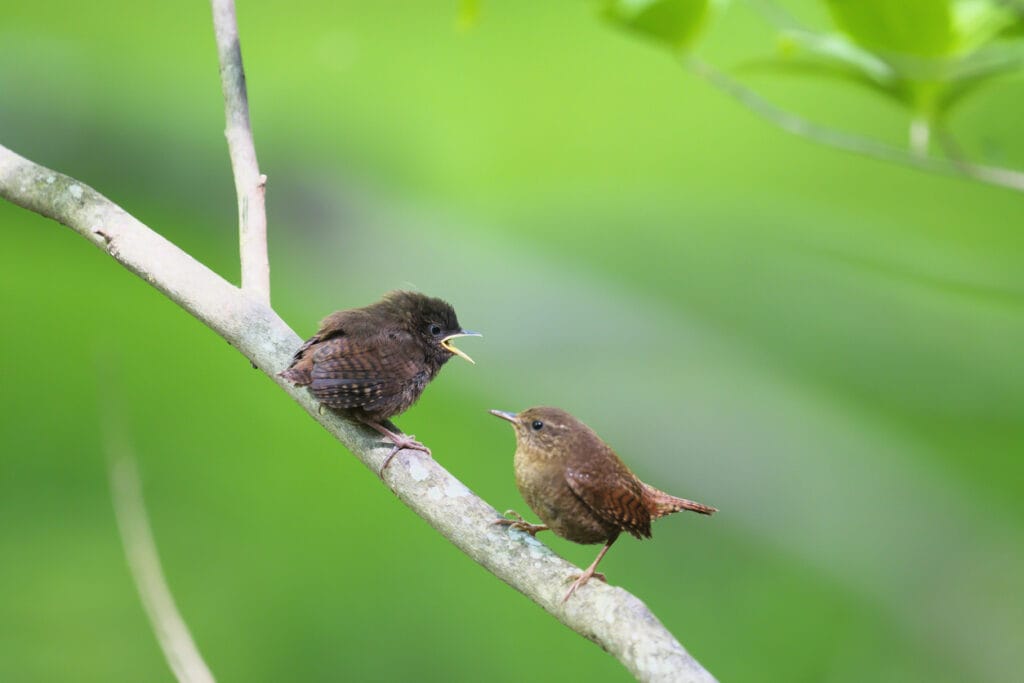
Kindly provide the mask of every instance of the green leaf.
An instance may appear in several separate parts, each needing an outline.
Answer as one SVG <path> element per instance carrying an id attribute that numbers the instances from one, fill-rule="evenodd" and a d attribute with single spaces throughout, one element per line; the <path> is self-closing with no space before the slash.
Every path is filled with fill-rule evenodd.
<path id="1" fill-rule="evenodd" d="M 801 30 L 789 30 L 781 33 L 778 42 L 780 53 L 783 57 L 809 56 L 824 64 L 843 67 L 881 85 L 890 85 L 897 79 L 897 75 L 889 64 L 872 53 L 852 43 L 840 35 L 824 35 Z"/>
<path id="2" fill-rule="evenodd" d="M 858 44 L 872 51 L 923 57 L 939 57 L 947 55 L 954 51 L 956 46 L 950 0 L 825 0 L 836 24 Z"/>
<path id="3" fill-rule="evenodd" d="M 1008 3 L 998 3 L 991 0 L 957 0 L 953 6 L 953 26 L 957 47 L 961 53 L 970 53 L 998 38 L 1019 36 L 1024 26 L 1024 17 L 1021 10 L 1012 8 Z"/>
<path id="4" fill-rule="evenodd" d="M 742 68 L 746 70 L 767 70 L 791 74 L 820 76 L 855 84 L 905 104 L 908 98 L 904 83 L 889 64 L 851 42 L 841 35 L 823 35 L 801 30 L 788 30 L 780 33 L 778 42 L 779 50 L 777 56 L 745 63 Z"/>
<path id="5" fill-rule="evenodd" d="M 688 50 L 699 35 L 708 15 L 709 4 L 708 0 L 605 0 L 602 4 L 602 13 L 605 18 L 616 25 L 663 44 L 676 51 Z"/>
<path id="6" fill-rule="evenodd" d="M 778 72 L 817 75 L 856 84 L 901 103 L 920 119 L 938 122 L 954 106 L 996 77 L 1024 68 L 1024 41 L 1015 38 L 1024 34 L 1024 8 L 996 0 L 825 0 L 844 35 L 820 34 L 801 29 L 783 30 L 779 37 L 779 53 L 776 57 L 747 64 L 745 68 L 767 68 Z"/>

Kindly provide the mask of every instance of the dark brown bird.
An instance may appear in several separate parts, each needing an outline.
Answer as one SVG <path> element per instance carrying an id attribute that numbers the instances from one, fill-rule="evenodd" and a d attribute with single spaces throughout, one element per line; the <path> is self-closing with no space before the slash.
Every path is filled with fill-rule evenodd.
<path id="1" fill-rule="evenodd" d="M 707 515 L 717 512 L 716 508 L 672 496 L 640 481 L 615 453 L 593 430 L 564 410 L 550 407 L 534 407 L 516 414 L 495 410 L 490 413 L 514 424 L 517 443 L 514 464 L 517 487 L 530 508 L 541 518 L 545 525 L 530 525 L 521 518 L 495 522 L 524 530 L 533 535 L 549 528 L 562 537 L 581 544 L 605 543 L 604 547 L 587 570 L 575 580 L 564 597 L 564 602 L 593 576 L 604 579 L 603 575 L 594 573 L 598 564 L 623 530 L 639 538 L 651 538 L 651 520 L 682 510 L 689 510 Z"/>
<path id="2" fill-rule="evenodd" d="M 470 357 L 451 343 L 458 337 L 482 335 L 462 329 L 451 305 L 440 299 L 413 292 L 393 291 L 378 302 L 365 307 L 335 312 L 323 320 L 318 331 L 296 351 L 289 367 L 279 374 L 296 385 L 307 386 L 312 395 L 328 408 L 346 413 L 384 435 L 395 446 L 380 468 L 382 473 L 396 452 L 404 447 L 431 453 L 429 449 L 411 436 L 397 433 L 397 428 L 388 420 L 412 406 L 441 368 L 455 354 L 473 363 Z"/>

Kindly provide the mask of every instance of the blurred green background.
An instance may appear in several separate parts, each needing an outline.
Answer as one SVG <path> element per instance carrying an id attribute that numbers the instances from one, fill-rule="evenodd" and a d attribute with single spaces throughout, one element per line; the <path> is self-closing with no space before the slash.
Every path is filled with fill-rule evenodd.
<path id="1" fill-rule="evenodd" d="M 459 31 L 453 2 L 315 3 L 240 2 L 239 19 L 259 161 L 267 174 L 273 292 L 276 310 L 305 337 L 330 310 L 367 304 L 392 288 L 411 287 L 451 300 L 464 324 L 487 335 L 462 344 L 478 365 L 453 361 L 399 425 L 431 446 L 437 459 L 497 508 L 526 509 L 512 482 L 512 431 L 485 411 L 551 403 L 573 411 L 606 438 L 641 477 L 668 491 L 719 506 L 714 519 L 676 516 L 657 522 L 653 542 L 622 541 L 601 564 L 610 580 L 638 594 L 704 665 L 723 681 L 1018 681 L 1024 632 L 1024 195 L 836 153 L 777 131 L 688 75 L 662 52 L 601 22 L 585 2 L 484 3 L 478 26 Z M 619 664 L 469 561 L 402 506 L 384 486 L 226 343 L 69 230 L 0 201 L 3 388 L 0 430 L 0 681 L 171 681 L 126 569 L 111 507 L 101 429 L 104 412 L 123 414 L 137 451 L 153 528 L 172 591 L 207 661 L 220 680 L 622 681 L 630 678 Z M 229 279 L 237 280 L 236 215 L 209 7 L 206 3 L 5 2 L 0 25 L 0 143 L 88 183 Z M 905 140 L 906 116 L 891 102 L 827 82 L 755 74 L 747 81 L 773 99 L 808 116 L 896 142 Z M 1024 168 L 1020 76 L 995 83 L 960 109 L 952 122 L 964 145 L 994 162 Z M 742 4 L 712 24 L 701 53 L 723 67 L 772 50 L 770 30 Z M 557 552 L 585 567 L 598 550 L 547 537 Z M 815 2 L 786 4 L 810 22 L 825 17 Z"/>

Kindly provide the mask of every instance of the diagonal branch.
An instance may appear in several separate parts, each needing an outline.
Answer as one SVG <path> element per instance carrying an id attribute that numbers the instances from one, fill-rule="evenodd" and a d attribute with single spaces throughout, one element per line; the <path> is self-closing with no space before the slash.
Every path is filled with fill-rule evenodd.
<path id="1" fill-rule="evenodd" d="M 266 176 L 260 173 L 250 124 L 248 100 L 236 18 L 234 0 L 212 0 L 213 19 L 219 59 L 222 87 L 225 103 L 226 126 L 225 133 L 228 143 L 239 209 L 239 221 L 241 280 L 242 289 L 262 303 L 270 305 L 270 289 L 265 198 Z"/>
<path id="2" fill-rule="evenodd" d="M 918 151 L 913 152 L 869 138 L 820 125 L 776 106 L 757 93 L 706 62 L 694 57 L 688 57 L 683 64 L 694 74 L 717 89 L 728 95 L 757 115 L 785 131 L 827 146 L 859 154 L 868 157 L 942 175 L 968 178 L 976 181 L 1024 192 L 1024 172 L 1005 168 L 982 165 L 962 160 L 949 160 L 927 155 Z"/>
<path id="3" fill-rule="evenodd" d="M 320 413 L 318 403 L 304 390 L 276 377 L 302 340 L 265 304 L 251 298 L 88 186 L 38 165 L 0 146 L 0 197 L 70 227 L 173 300 L 239 350 L 375 473 L 391 449 L 371 430 L 328 411 Z M 385 474 L 388 486 L 409 507 L 476 562 L 545 609 L 565 625 L 609 651 L 641 681 L 711 682 L 715 680 L 680 644 L 639 599 L 623 589 L 591 581 L 566 604 L 561 602 L 566 582 L 578 569 L 529 536 L 493 525 L 499 513 L 433 460 L 416 451 L 400 450 Z"/>

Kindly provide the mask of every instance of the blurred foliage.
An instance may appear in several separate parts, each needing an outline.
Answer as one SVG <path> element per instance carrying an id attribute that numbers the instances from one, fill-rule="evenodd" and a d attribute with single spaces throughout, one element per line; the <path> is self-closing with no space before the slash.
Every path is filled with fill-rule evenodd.
<path id="1" fill-rule="evenodd" d="M 893 3 L 882 0 L 825 0 L 830 12 L 839 27 L 865 48 L 875 51 L 926 57 L 944 56 L 950 53 L 955 41 L 952 28 L 951 11 L 952 0 L 905 0 L 899 3 Z"/>
<path id="2" fill-rule="evenodd" d="M 458 25 L 462 28 L 470 28 L 476 25 L 479 20 L 480 14 L 480 0 L 459 0 L 458 11 Z"/>
<path id="3" fill-rule="evenodd" d="M 512 433 L 485 410 L 559 404 L 589 422 L 648 482 L 721 508 L 713 519 L 673 517 L 656 522 L 653 541 L 622 540 L 601 564 L 610 581 L 638 594 L 694 654 L 723 681 L 1011 681 L 1018 677 L 1024 582 L 1024 248 L 1022 195 L 834 153 L 774 131 L 577 3 L 488 3 L 472 31 L 458 31 L 448 2 L 238 4 L 260 166 L 267 173 L 274 307 L 304 336 L 331 309 L 365 304 L 391 288 L 413 286 L 453 301 L 463 323 L 487 335 L 467 348 L 478 364 L 451 363 L 399 425 L 431 446 L 437 459 L 498 508 L 525 509 L 511 479 Z M 171 680 L 125 568 L 109 500 L 99 426 L 109 390 L 122 396 L 168 581 L 203 653 L 220 680 L 623 681 L 629 676 L 616 662 L 493 578 L 443 541 L 227 344 L 82 239 L 52 223 L 0 202 L 0 297 L 4 301 L 0 479 L 0 681 Z M 22 154 L 88 182 L 223 275 L 237 278 L 236 213 L 208 6 L 101 1 L 8 4 L 0 31 L 0 141 Z M 902 136 L 906 111 L 833 82 L 752 75 L 751 82 L 776 102 L 883 138 Z M 951 124 L 970 154 L 1024 167 L 1016 71 L 963 102 Z M 718 64 L 747 63 L 771 48 L 761 17 L 736 2 L 700 35 L 699 50 Z M 824 3 L 792 1 L 785 8 L 807 26 L 828 26 Z M 549 538 L 556 551 L 584 567 L 596 550 Z"/>
<path id="4" fill-rule="evenodd" d="M 812 73 L 863 85 L 904 105 L 913 115 L 931 123 L 942 122 L 953 106 L 993 79 L 1024 67 L 1024 8 L 1012 2 L 996 0 L 830 0 L 824 2 L 839 33 L 803 28 L 770 0 L 751 3 L 782 24 L 778 29 L 779 50 L 775 57 L 757 59 L 757 65 L 795 74 Z M 674 49 L 690 47 L 702 27 L 707 0 L 687 0 L 639 2 L 613 0 L 605 4 L 605 15 L 624 28 L 640 31 Z"/>
<path id="5" fill-rule="evenodd" d="M 602 4 L 604 16 L 611 22 L 660 42 L 664 43 L 677 50 L 689 48 L 704 24 L 709 8 L 709 0 L 607 0 Z"/>

